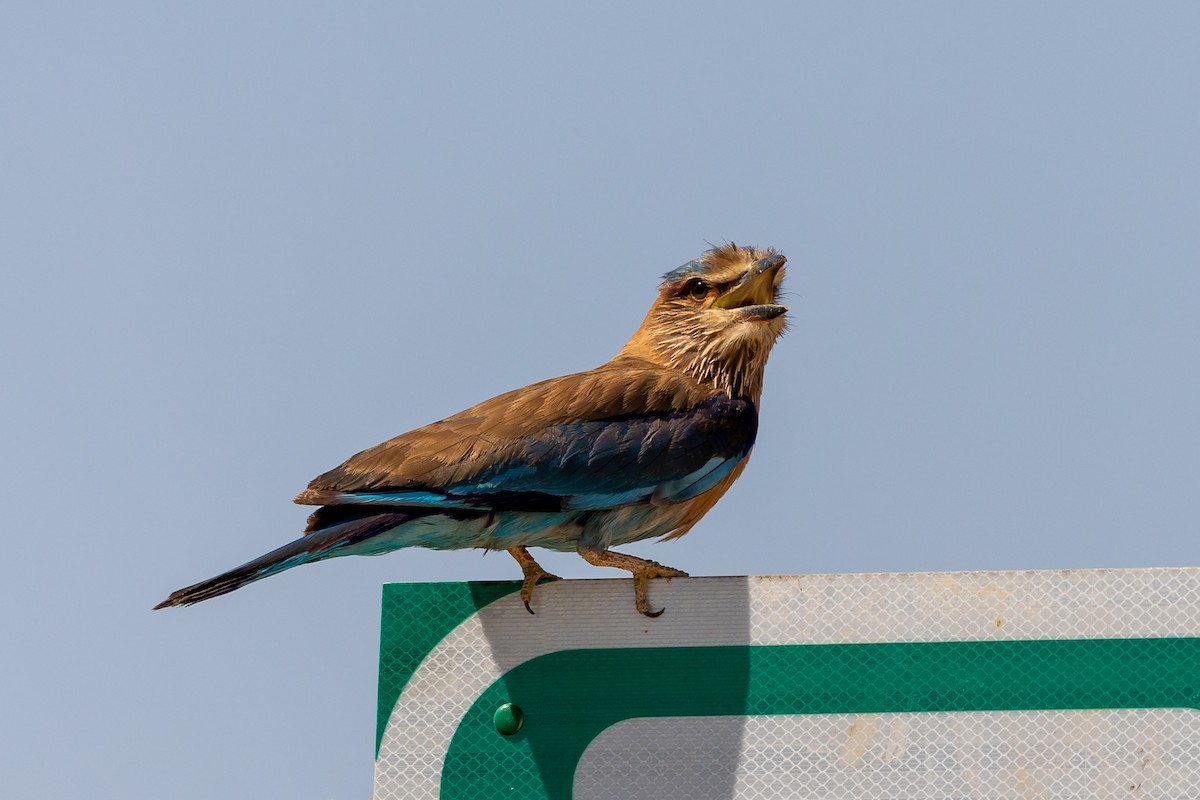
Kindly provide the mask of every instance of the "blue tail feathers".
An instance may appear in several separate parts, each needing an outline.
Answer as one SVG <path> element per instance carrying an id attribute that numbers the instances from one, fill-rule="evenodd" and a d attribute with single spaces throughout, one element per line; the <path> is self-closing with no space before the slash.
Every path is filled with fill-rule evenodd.
<path id="1" fill-rule="evenodd" d="M 167 599 L 154 607 L 158 609 L 172 606 L 189 605 L 234 591 L 242 586 L 299 565 L 340 555 L 339 550 L 396 527 L 420 515 L 401 511 L 383 511 L 372 509 L 374 513 L 346 515 L 345 521 L 323 520 L 335 523 L 326 527 L 312 528 L 302 537 L 220 575 L 174 592 Z"/>

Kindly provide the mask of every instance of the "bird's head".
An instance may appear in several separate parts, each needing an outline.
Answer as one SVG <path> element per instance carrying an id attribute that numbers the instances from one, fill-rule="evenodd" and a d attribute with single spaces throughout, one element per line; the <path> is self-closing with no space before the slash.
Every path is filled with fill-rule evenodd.
<path id="1" fill-rule="evenodd" d="M 734 396 L 744 396 L 756 401 L 761 391 L 763 370 L 772 346 L 785 329 L 787 307 L 777 304 L 786 258 L 773 250 L 760 251 L 731 244 L 713 249 L 665 275 L 657 298 L 639 329 L 621 352 L 683 371 Z"/>

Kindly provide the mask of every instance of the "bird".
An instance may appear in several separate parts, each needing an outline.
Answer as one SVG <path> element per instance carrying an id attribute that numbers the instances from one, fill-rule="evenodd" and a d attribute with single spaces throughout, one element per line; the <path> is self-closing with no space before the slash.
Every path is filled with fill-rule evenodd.
<path id="1" fill-rule="evenodd" d="M 294 502 L 315 506 L 302 537 L 222 574 L 172 593 L 154 608 L 195 604 L 299 565 L 347 555 L 377 555 L 409 547 L 505 550 L 516 560 L 524 575 L 520 597 L 530 614 L 534 588 L 540 581 L 558 579 L 539 565 L 529 547 L 578 553 L 589 565 L 627 570 L 633 576 L 636 612 L 656 618 L 647 597 L 650 579 L 688 576 L 686 572 L 611 549 L 648 538 L 675 539 L 687 533 L 743 473 L 755 442 L 765 366 L 775 341 L 785 332 L 788 308 L 778 302 L 787 259 L 780 252 L 729 243 L 712 248 L 663 276 L 658 294 L 639 328 L 610 361 L 593 369 L 530 384 L 364 450 L 312 480 Z"/>

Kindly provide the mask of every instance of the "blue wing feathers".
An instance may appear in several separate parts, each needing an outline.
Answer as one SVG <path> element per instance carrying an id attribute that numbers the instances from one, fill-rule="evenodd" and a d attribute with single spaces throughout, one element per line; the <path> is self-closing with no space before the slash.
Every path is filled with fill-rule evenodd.
<path id="1" fill-rule="evenodd" d="M 505 457 L 491 462 L 473 476 L 448 486 L 388 491 L 384 486 L 364 492 L 339 492 L 333 502 L 453 509 L 465 511 L 512 509 L 600 509 L 648 501 L 671 503 L 690 499 L 718 484 L 746 457 L 755 440 L 757 412 L 750 401 L 718 396 L 693 409 L 662 415 L 630 416 L 549 426 L 506 447 Z"/>
<path id="2" fill-rule="evenodd" d="M 548 425 L 495 448 L 472 470 L 473 446 L 467 450 L 454 481 L 443 485 L 421 485 L 401 479 L 392 487 L 379 480 L 320 490 L 316 498 L 320 504 L 373 506 L 380 512 L 407 509 L 469 514 L 508 510 L 529 511 L 595 510 L 645 502 L 668 504 L 686 501 L 718 485 L 747 455 L 754 442 L 757 426 L 757 411 L 751 401 L 715 395 L 691 409 L 657 414 L 628 415 Z M 414 457 L 429 458 L 428 452 Z"/>
<path id="3" fill-rule="evenodd" d="M 330 502 L 335 504 L 339 503 L 426 508 L 454 508 L 466 510 L 488 510 L 487 505 L 474 505 L 466 499 L 441 492 L 425 491 L 397 491 L 395 492 L 345 492 L 331 495 Z"/>
<path id="4" fill-rule="evenodd" d="M 699 470 L 683 478 L 659 484 L 652 495 L 653 503 L 666 504 L 681 502 L 695 497 L 713 488 L 728 476 L 743 459 L 744 455 L 739 457 L 722 459 L 714 458 Z"/>

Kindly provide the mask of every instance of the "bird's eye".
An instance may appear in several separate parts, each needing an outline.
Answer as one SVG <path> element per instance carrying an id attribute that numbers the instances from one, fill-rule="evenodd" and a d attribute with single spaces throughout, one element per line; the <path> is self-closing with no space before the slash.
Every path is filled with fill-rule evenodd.
<path id="1" fill-rule="evenodd" d="M 709 293 L 710 289 L 710 285 L 703 280 L 694 278 L 688 281 L 682 288 L 681 295 L 689 298 L 693 300 L 703 300 Z"/>

